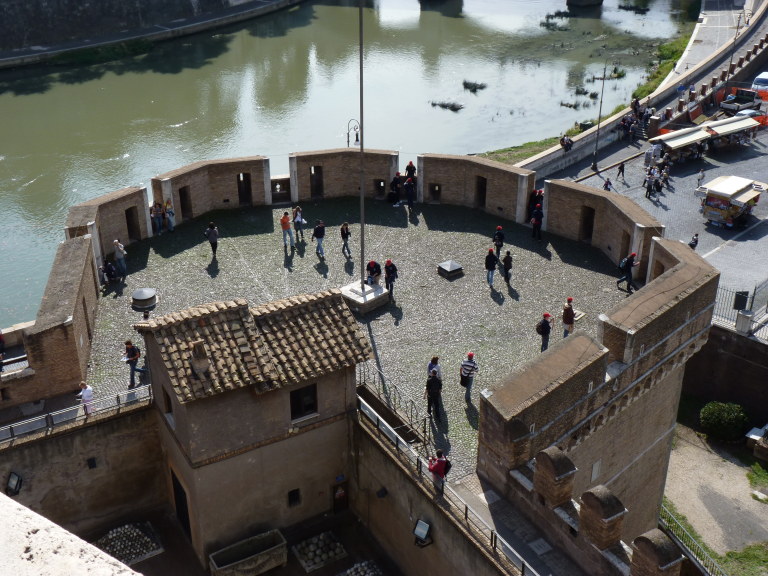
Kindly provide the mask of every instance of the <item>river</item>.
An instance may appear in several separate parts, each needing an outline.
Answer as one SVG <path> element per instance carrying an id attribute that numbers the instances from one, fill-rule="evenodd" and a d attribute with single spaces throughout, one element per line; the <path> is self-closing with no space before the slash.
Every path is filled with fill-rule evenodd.
<path id="1" fill-rule="evenodd" d="M 148 55 L 96 66 L 77 68 L 38 68 L 0 73 L 0 211 L 4 221 L 0 231 L 0 327 L 34 319 L 70 206 L 128 185 L 148 185 L 150 177 L 199 160 L 254 155 L 270 156 L 272 176 L 287 174 L 290 152 L 346 146 L 348 121 L 359 117 L 358 11 L 354 0 L 314 1 L 243 24 L 161 44 Z M 420 3 L 415 0 L 373 0 L 364 11 L 364 41 L 365 147 L 398 150 L 403 163 L 424 152 L 462 154 L 492 150 L 560 134 L 576 122 L 597 118 L 597 99 L 576 93 L 578 88 L 598 93 L 604 65 L 620 67 L 627 76 L 605 83 L 603 113 L 629 102 L 632 90 L 641 82 L 657 45 L 677 34 L 678 0 L 649 0 L 646 15 L 618 8 L 630 0 L 606 0 L 602 8 L 584 10 L 570 17 L 546 19 L 557 10 L 566 10 L 565 1 L 525 0 L 453 0 Z M 486 85 L 473 94 L 463 88 L 464 80 Z M 434 105 L 441 102 L 464 106 L 455 112 Z"/>

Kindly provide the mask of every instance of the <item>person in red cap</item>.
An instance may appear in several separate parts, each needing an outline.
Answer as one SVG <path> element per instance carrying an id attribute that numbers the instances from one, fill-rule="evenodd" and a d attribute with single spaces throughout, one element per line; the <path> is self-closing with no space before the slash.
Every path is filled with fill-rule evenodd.
<path id="1" fill-rule="evenodd" d="M 471 352 L 467 354 L 467 359 L 461 363 L 459 372 L 460 374 L 460 385 L 465 388 L 465 400 L 467 404 L 471 404 L 471 390 L 475 376 L 479 371 L 479 366 L 474 360 L 474 353 Z"/>
<path id="2" fill-rule="evenodd" d="M 416 168 L 412 161 L 409 161 L 409 162 L 405 169 L 406 177 L 406 178 L 410 178 L 413 181 L 417 180 L 416 179 Z"/>
<path id="3" fill-rule="evenodd" d="M 397 171 L 389 185 L 390 189 L 389 199 L 393 204 L 393 206 L 399 206 L 400 195 L 401 181 L 401 173 Z"/>
<path id="4" fill-rule="evenodd" d="M 500 253 L 504 243 L 505 237 L 503 231 L 502 226 L 497 226 L 496 230 L 492 238 L 496 251 L 496 257 L 500 259 Z"/>
<path id="5" fill-rule="evenodd" d="M 394 303 L 394 283 L 398 276 L 398 270 L 396 266 L 391 259 L 387 259 L 385 263 L 384 271 L 385 275 L 385 287 L 389 293 L 389 300 Z"/>
<path id="6" fill-rule="evenodd" d="M 405 194 L 408 207 L 411 209 L 413 208 L 413 204 L 415 197 L 415 184 L 412 178 L 407 178 L 405 183 L 403 186 Z"/>
<path id="7" fill-rule="evenodd" d="M 381 266 L 374 260 L 370 260 L 366 267 L 367 277 L 367 284 L 371 285 L 378 284 L 380 279 L 381 273 Z"/>
<path id="8" fill-rule="evenodd" d="M 537 239 L 540 243 L 541 239 L 541 229 L 543 221 L 544 216 L 541 204 L 536 204 L 534 209 L 532 215 L 530 222 L 532 225 L 532 238 Z"/>
<path id="9" fill-rule="evenodd" d="M 494 273 L 498 264 L 498 258 L 494 253 L 494 249 L 489 249 L 487 254 L 485 258 L 485 267 L 487 275 L 487 283 L 491 286 L 493 286 Z"/>
<path id="10" fill-rule="evenodd" d="M 632 295 L 634 287 L 635 291 L 637 288 L 633 280 L 633 268 L 639 265 L 639 261 L 636 261 L 637 254 L 633 252 L 620 262 L 619 267 L 623 274 L 623 276 L 616 281 L 617 288 L 620 288 L 620 283 L 626 280 L 627 286 L 627 292 Z"/>
<path id="11" fill-rule="evenodd" d="M 572 305 L 573 301 L 573 297 L 568 297 L 566 302 L 563 307 L 562 320 L 564 328 L 563 339 L 570 335 L 569 334 L 573 332 L 574 328 L 575 318 L 575 312 Z"/>
<path id="12" fill-rule="evenodd" d="M 542 339 L 541 346 L 541 352 L 543 352 L 547 349 L 553 321 L 551 314 L 547 313 L 544 313 L 542 318 L 536 325 L 536 332 L 540 335 Z"/>

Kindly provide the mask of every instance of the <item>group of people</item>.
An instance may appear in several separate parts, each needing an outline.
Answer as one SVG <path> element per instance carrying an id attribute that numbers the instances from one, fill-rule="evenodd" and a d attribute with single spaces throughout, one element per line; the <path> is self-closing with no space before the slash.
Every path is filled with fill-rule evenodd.
<path id="1" fill-rule="evenodd" d="M 171 201 L 167 200 L 164 205 L 160 202 L 155 202 L 149 208 L 153 232 L 153 234 L 160 235 L 165 227 L 169 232 L 173 232 L 175 228 L 175 212 Z"/>
<path id="2" fill-rule="evenodd" d="M 537 323 L 535 327 L 537 333 L 541 338 L 541 352 L 547 351 L 548 347 L 549 341 L 554 322 L 554 318 L 550 313 L 545 312 Z M 562 312 L 563 338 L 566 338 L 574 332 L 575 326 L 576 313 L 573 307 L 574 298 L 569 296 L 564 304 Z"/>
<path id="3" fill-rule="evenodd" d="M 113 257 L 114 262 L 107 259 L 98 269 L 100 285 L 105 286 L 110 284 L 124 281 L 127 274 L 127 267 L 126 260 L 127 252 L 124 246 L 119 239 L 113 239 L 114 252 Z"/>
<path id="4" fill-rule="evenodd" d="M 647 167 L 644 179 L 642 185 L 646 189 L 645 198 L 649 199 L 653 199 L 655 195 L 661 192 L 665 186 L 669 188 L 670 171 L 672 163 L 669 153 L 666 153 L 659 162 L 653 162 Z"/>
<path id="5" fill-rule="evenodd" d="M 424 396 L 427 400 L 427 408 L 428 416 L 432 417 L 434 411 L 434 420 L 441 423 L 441 407 L 442 401 L 441 394 L 443 386 L 443 380 L 442 369 L 439 363 L 439 356 L 432 357 L 427 366 L 427 379 L 424 391 Z M 458 372 L 460 386 L 464 388 L 464 396 L 466 404 L 471 404 L 471 392 L 475 377 L 479 370 L 479 366 L 475 360 L 475 356 L 473 352 L 469 352 L 465 360 L 461 362 Z"/>
<path id="6" fill-rule="evenodd" d="M 416 195 L 416 168 L 411 160 L 405 168 L 405 177 L 398 171 L 395 175 L 389 185 L 390 191 L 387 199 L 396 207 L 400 206 L 405 201 L 409 209 L 413 208 Z M 400 197 L 404 192 L 404 198 Z"/>

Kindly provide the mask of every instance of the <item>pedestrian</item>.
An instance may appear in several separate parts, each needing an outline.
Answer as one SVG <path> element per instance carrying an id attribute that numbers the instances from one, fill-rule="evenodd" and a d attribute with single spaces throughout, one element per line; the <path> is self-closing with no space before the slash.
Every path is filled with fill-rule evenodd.
<path id="1" fill-rule="evenodd" d="M 407 178 L 404 185 L 404 189 L 406 197 L 407 204 L 409 209 L 413 208 L 413 204 L 415 197 L 415 186 L 414 182 L 412 178 Z"/>
<path id="2" fill-rule="evenodd" d="M 1 328 L 0 330 L 0 372 L 4 371 L 4 363 L 5 347 L 5 343 L 3 334 Z"/>
<path id="3" fill-rule="evenodd" d="M 153 222 L 154 227 L 158 235 L 161 235 L 163 227 L 163 205 L 159 202 L 155 202 L 153 206 L 152 212 Z"/>
<path id="4" fill-rule="evenodd" d="M 489 249 L 487 254 L 485 258 L 485 266 L 487 277 L 487 282 L 489 286 L 493 286 L 494 274 L 499 261 L 497 257 L 494 253 L 494 249 Z"/>
<path id="5" fill-rule="evenodd" d="M 312 243 L 316 238 L 317 244 L 316 253 L 320 258 L 324 259 L 324 250 L 323 245 L 325 234 L 325 223 L 321 220 L 317 220 L 313 232 L 311 239 Z"/>
<path id="6" fill-rule="evenodd" d="M 650 176 L 646 182 L 645 186 L 646 186 L 645 198 L 648 199 L 653 199 L 654 193 L 654 187 L 653 180 Z"/>
<path id="7" fill-rule="evenodd" d="M 428 376 L 433 372 L 431 371 L 436 370 L 438 376 L 442 381 L 442 370 L 439 364 L 439 357 L 436 356 L 431 358 L 430 362 L 428 363 L 427 372 Z"/>
<path id="8" fill-rule="evenodd" d="M 127 254 L 123 244 L 117 239 L 113 240 L 114 250 L 114 257 L 118 273 L 123 278 L 125 278 L 127 274 L 127 267 L 125 258 Z"/>
<path id="9" fill-rule="evenodd" d="M 137 365 L 141 355 L 139 348 L 134 345 L 131 340 L 125 340 L 125 353 L 124 358 L 130 369 L 130 380 L 129 389 L 135 387 L 135 372 L 146 373 L 146 368 L 138 368 Z"/>
<path id="10" fill-rule="evenodd" d="M 94 393 L 92 388 L 83 381 L 80 381 L 80 393 L 76 396 L 81 399 L 84 408 L 85 416 L 89 415 L 93 412 L 93 408 L 91 405 L 94 397 Z"/>
<path id="11" fill-rule="evenodd" d="M 389 201 L 395 206 L 399 206 L 400 197 L 401 181 L 401 173 L 397 171 L 389 185 L 390 189 L 389 197 Z"/>
<path id="12" fill-rule="evenodd" d="M 440 406 L 441 400 L 442 380 L 437 376 L 437 370 L 433 369 L 428 378 L 425 387 L 424 396 L 427 400 L 427 410 L 430 417 L 432 416 L 432 410 L 434 409 L 436 422 L 440 422 L 441 420 Z"/>
<path id="13" fill-rule="evenodd" d="M 509 286 L 511 279 L 512 258 L 511 253 L 508 249 L 502 261 L 505 281 Z"/>
<path id="14" fill-rule="evenodd" d="M 530 221 L 532 225 L 532 238 L 534 238 L 541 242 L 541 229 L 544 217 L 541 204 L 536 204 Z"/>
<path id="15" fill-rule="evenodd" d="M 210 221 L 208 227 L 205 231 L 204 234 L 207 238 L 210 244 L 212 252 L 213 259 L 216 259 L 217 249 L 219 236 L 219 232 L 214 222 Z"/>
<path id="16" fill-rule="evenodd" d="M 542 318 L 536 325 L 536 331 L 541 337 L 541 352 L 547 351 L 552 325 L 552 316 L 548 313 L 544 313 Z"/>
<path id="17" fill-rule="evenodd" d="M 636 261 L 637 254 L 634 251 L 620 262 L 619 267 L 624 275 L 616 281 L 617 288 L 619 288 L 621 282 L 626 281 L 627 285 L 627 290 L 631 295 L 633 292 L 633 287 L 636 291 L 637 288 L 633 281 L 633 268 L 639 265 L 639 261 Z"/>
<path id="18" fill-rule="evenodd" d="M 303 212 L 301 207 L 297 205 L 292 210 L 292 219 L 296 236 L 295 237 L 296 241 L 298 242 L 300 234 L 302 242 L 304 241 L 303 229 L 303 225 L 306 223 L 303 217 Z"/>
<path id="19" fill-rule="evenodd" d="M 441 486 L 447 473 L 447 461 L 442 450 L 437 448 L 435 457 L 429 457 L 428 468 L 433 476 L 433 480 L 437 486 Z"/>
<path id="20" fill-rule="evenodd" d="M 699 172 L 697 176 L 697 188 L 701 187 L 705 177 L 705 173 L 703 167 Z"/>
<path id="21" fill-rule="evenodd" d="M 416 168 L 412 161 L 409 161 L 409 162 L 405 169 L 406 179 L 411 179 L 414 183 L 416 179 Z"/>
<path id="22" fill-rule="evenodd" d="M 115 265 L 110 261 L 106 261 L 105 265 L 103 266 L 103 270 L 107 283 L 110 284 L 118 281 L 119 277 L 119 273 Z"/>
<path id="23" fill-rule="evenodd" d="M 699 237 L 698 233 L 695 233 L 692 238 L 688 244 L 691 248 L 691 249 L 695 251 L 698 244 L 699 238 Z"/>
<path id="24" fill-rule="evenodd" d="M 572 305 L 573 301 L 573 297 L 568 297 L 566 302 L 563 307 L 562 320 L 564 328 L 563 338 L 568 337 L 570 333 L 572 333 L 574 329 L 575 317 L 575 312 Z"/>
<path id="25" fill-rule="evenodd" d="M 175 212 L 171 200 L 167 200 L 165 206 L 165 211 L 167 222 L 168 232 L 174 232 L 175 226 Z"/>
<path id="26" fill-rule="evenodd" d="M 496 254 L 497 258 L 500 258 L 500 252 L 502 247 L 504 243 L 505 237 L 502 226 L 497 226 L 496 230 L 493 235 L 492 240 L 496 250 Z"/>
<path id="27" fill-rule="evenodd" d="M 616 174 L 617 179 L 620 177 L 625 182 L 625 178 L 624 174 L 625 170 L 625 166 L 624 162 L 620 162 L 618 166 L 617 176 Z"/>
<path id="28" fill-rule="evenodd" d="M 607 191 L 611 191 L 612 187 L 611 179 L 607 178 L 606 179 L 603 186 L 603 190 Z"/>
<path id="29" fill-rule="evenodd" d="M 349 260 L 352 257 L 348 242 L 351 235 L 349 228 L 349 224 L 345 221 L 340 228 L 340 234 L 342 241 L 342 254 L 346 256 Z"/>
<path id="30" fill-rule="evenodd" d="M 295 248 L 295 244 L 294 240 L 293 231 L 291 225 L 291 217 L 286 210 L 283 215 L 280 219 L 280 223 L 284 245 L 284 248 L 287 248 L 288 244 L 288 240 L 290 240 L 290 246 L 292 249 Z"/>
<path id="31" fill-rule="evenodd" d="M 389 293 L 389 300 L 394 302 L 394 285 L 395 281 L 398 277 L 398 270 L 396 266 L 391 259 L 387 259 L 385 263 L 384 271 L 385 277 L 385 287 Z"/>
<path id="32" fill-rule="evenodd" d="M 380 279 L 381 273 L 381 267 L 379 263 L 374 260 L 370 260 L 366 266 L 367 277 L 366 281 L 368 285 L 378 284 Z"/>
<path id="33" fill-rule="evenodd" d="M 461 363 L 459 372 L 460 376 L 460 385 L 465 388 L 465 400 L 467 404 L 471 404 L 471 391 L 473 384 L 475 375 L 479 372 L 479 367 L 474 358 L 474 353 L 471 352 L 467 354 L 467 359 Z"/>
<path id="34" fill-rule="evenodd" d="M 661 176 L 661 180 L 665 186 L 669 189 L 669 167 L 667 164 L 662 171 Z"/>

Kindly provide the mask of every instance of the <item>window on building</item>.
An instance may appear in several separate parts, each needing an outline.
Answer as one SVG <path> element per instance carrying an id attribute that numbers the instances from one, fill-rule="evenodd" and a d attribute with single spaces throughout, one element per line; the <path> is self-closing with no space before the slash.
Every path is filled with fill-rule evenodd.
<path id="1" fill-rule="evenodd" d="M 301 498 L 300 489 L 295 489 L 288 492 L 288 506 L 293 507 L 297 506 L 301 504 Z"/>
<path id="2" fill-rule="evenodd" d="M 175 428 L 175 421 L 173 413 L 173 405 L 170 397 L 166 390 L 163 387 L 162 391 L 163 405 L 163 409 L 166 419 L 171 427 L 171 428 Z"/>
<path id="3" fill-rule="evenodd" d="M 290 392 L 291 420 L 297 420 L 317 413 L 317 389 L 316 383 Z"/>

